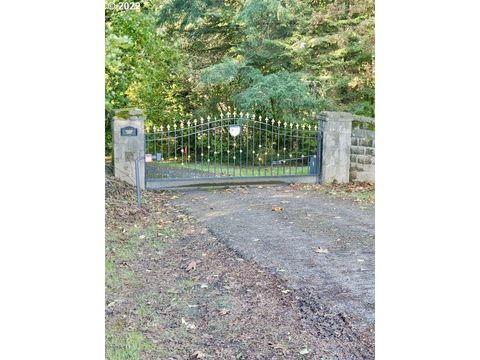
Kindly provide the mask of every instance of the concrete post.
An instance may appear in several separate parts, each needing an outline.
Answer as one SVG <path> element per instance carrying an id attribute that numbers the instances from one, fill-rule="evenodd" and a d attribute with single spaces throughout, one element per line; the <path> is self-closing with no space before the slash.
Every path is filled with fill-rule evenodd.
<path id="1" fill-rule="evenodd" d="M 353 115 L 345 112 L 330 112 L 324 111 L 319 114 L 320 125 L 323 132 L 323 140 L 320 183 L 330 183 L 334 181 L 341 183 L 348 183 L 350 178 L 349 174 L 350 170 L 350 152 L 352 124 Z"/>
<path id="2" fill-rule="evenodd" d="M 145 152 L 144 121 L 143 111 L 137 109 L 121 109 L 115 111 L 115 115 L 112 122 L 114 175 L 119 178 L 135 186 L 135 161 L 139 156 L 144 158 Z M 140 178 L 141 188 L 144 189 L 145 179 L 145 161 L 140 161 Z"/>

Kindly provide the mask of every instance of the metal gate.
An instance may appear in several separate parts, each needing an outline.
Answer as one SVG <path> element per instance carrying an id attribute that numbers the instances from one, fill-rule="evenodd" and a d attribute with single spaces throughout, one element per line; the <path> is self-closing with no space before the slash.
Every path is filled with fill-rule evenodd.
<path id="1" fill-rule="evenodd" d="M 211 117 L 181 121 L 174 124 L 146 129 L 145 142 L 145 180 L 147 189 L 163 189 L 196 186 L 267 183 L 288 183 L 299 182 L 314 183 L 319 181 L 321 164 L 320 152 L 321 144 L 321 133 L 316 123 L 306 122 L 293 122 L 281 121 L 248 114 L 232 112 Z"/>

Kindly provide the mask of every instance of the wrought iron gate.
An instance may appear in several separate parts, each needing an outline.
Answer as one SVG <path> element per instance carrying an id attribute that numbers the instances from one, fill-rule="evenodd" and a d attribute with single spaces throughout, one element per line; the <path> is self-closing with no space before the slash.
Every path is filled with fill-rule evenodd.
<path id="1" fill-rule="evenodd" d="M 146 161 L 145 172 L 146 187 L 150 189 L 162 189 L 180 187 L 220 184 L 275 183 L 307 182 L 312 183 L 318 182 L 321 165 L 320 153 L 321 135 L 317 124 L 306 122 L 293 122 L 281 121 L 248 114 L 232 112 L 214 117 L 186 120 L 174 124 L 146 129 L 145 142 L 145 157 Z"/>

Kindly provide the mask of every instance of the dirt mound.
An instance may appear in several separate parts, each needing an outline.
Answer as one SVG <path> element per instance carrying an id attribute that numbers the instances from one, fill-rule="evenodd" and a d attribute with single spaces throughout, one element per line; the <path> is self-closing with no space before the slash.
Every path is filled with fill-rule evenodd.
<path id="1" fill-rule="evenodd" d="M 106 219 L 118 222 L 122 222 L 131 223 L 140 220 L 140 216 L 145 215 L 145 210 L 137 208 L 135 188 L 129 184 L 114 177 L 112 175 L 106 174 L 105 179 L 105 205 Z"/>
<path id="2" fill-rule="evenodd" d="M 107 226 L 112 225 L 127 226 L 135 223 L 142 224 L 146 221 L 149 214 L 161 211 L 164 202 L 167 196 L 162 192 L 158 192 L 154 193 L 146 191 L 141 191 L 142 203 L 142 207 L 138 209 L 136 190 L 134 186 L 116 178 L 108 172 L 105 173 L 105 213 Z"/>

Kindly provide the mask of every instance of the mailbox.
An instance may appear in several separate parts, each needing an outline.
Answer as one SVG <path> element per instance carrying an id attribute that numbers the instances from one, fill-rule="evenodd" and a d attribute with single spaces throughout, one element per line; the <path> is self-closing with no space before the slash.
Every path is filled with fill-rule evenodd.
<path id="1" fill-rule="evenodd" d="M 137 136 L 138 132 L 137 128 L 130 126 L 126 126 L 128 127 L 121 128 L 120 131 L 121 136 Z"/>

